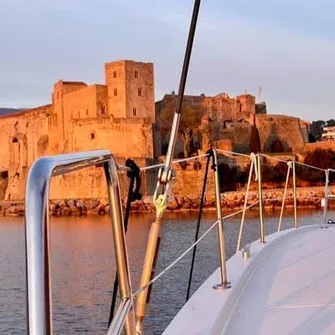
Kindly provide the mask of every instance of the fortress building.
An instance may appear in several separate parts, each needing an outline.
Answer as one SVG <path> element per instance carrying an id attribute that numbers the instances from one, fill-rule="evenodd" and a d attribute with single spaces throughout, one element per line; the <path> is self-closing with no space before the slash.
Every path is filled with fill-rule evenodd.
<path id="1" fill-rule="evenodd" d="M 25 185 L 28 169 L 37 158 L 41 156 L 98 149 L 110 149 L 116 157 L 129 157 L 143 160 L 153 158 L 153 125 L 155 121 L 154 82 L 154 71 L 152 63 L 146 63 L 123 60 L 105 64 L 105 84 L 88 85 L 84 82 L 66 81 L 61 80 L 55 83 L 52 95 L 51 104 L 0 117 L 0 199 L 23 199 Z M 90 170 L 57 178 L 52 185 L 51 196 L 55 198 L 70 197 L 77 193 L 87 197 L 101 195 L 99 189 L 104 189 L 99 185 L 104 183 L 102 174 Z"/>
<path id="2" fill-rule="evenodd" d="M 61 80 L 55 83 L 50 104 L 18 112 L 0 116 L 0 200 L 19 200 L 24 198 L 25 184 L 29 168 L 36 159 L 41 156 L 99 149 L 109 149 L 122 164 L 126 158 L 134 158 L 140 166 L 146 165 L 163 153 L 162 148 L 167 146 L 168 137 L 160 132 L 160 114 L 165 107 L 176 100 L 176 94 L 166 94 L 162 100 L 155 103 L 154 94 L 154 70 L 153 63 L 148 63 L 122 60 L 105 64 L 105 84 L 88 85 L 83 82 Z M 258 132 L 261 151 L 268 152 L 279 139 L 285 152 L 295 152 L 303 150 L 308 137 L 306 125 L 297 118 L 280 115 L 266 115 L 266 102 L 256 103 L 254 95 L 244 94 L 231 98 L 225 92 L 214 96 L 195 95 L 187 95 L 183 98 L 185 104 L 201 107 L 204 116 L 198 132 L 197 144 L 201 150 L 207 150 L 206 146 L 222 141 L 235 151 L 249 153 L 251 133 Z M 51 199 L 76 198 L 105 198 L 107 195 L 104 176 L 101 169 L 90 168 L 85 170 L 54 178 L 51 185 Z M 156 182 L 155 175 L 145 174 L 143 181 L 144 191 L 152 192 Z M 180 139 L 176 145 L 175 158 L 184 150 Z"/>

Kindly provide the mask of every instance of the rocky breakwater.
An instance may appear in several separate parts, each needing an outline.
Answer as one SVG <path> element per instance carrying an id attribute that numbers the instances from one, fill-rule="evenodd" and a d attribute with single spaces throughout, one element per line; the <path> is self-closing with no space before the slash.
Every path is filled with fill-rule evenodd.
<path id="1" fill-rule="evenodd" d="M 309 208 L 316 209 L 321 208 L 321 200 L 324 196 L 324 192 L 323 188 L 302 188 L 297 190 L 297 206 L 300 208 Z M 167 208 L 170 211 L 190 211 L 198 209 L 200 204 L 200 196 L 174 196 L 170 202 Z M 241 191 L 242 192 L 227 192 L 221 195 L 221 204 L 223 211 L 237 211 L 243 208 L 245 200 L 245 192 Z M 283 190 L 263 190 L 263 202 L 265 210 L 273 210 L 281 208 L 284 194 Z M 253 191 L 249 193 L 247 200 L 247 206 L 255 205 L 254 208 L 258 209 L 258 195 L 256 191 Z M 215 199 L 214 195 L 207 195 L 205 198 L 204 209 L 210 210 L 215 209 Z M 289 189 L 286 194 L 285 203 L 285 208 L 291 208 L 294 206 L 293 191 Z M 137 204 L 138 208 L 143 208 L 143 205 L 150 211 L 154 210 L 152 203 L 148 202 L 147 204 Z M 329 200 L 329 207 L 335 207 L 335 201 Z M 330 194 L 335 196 L 335 188 L 329 189 L 329 194 Z"/>
<path id="2" fill-rule="evenodd" d="M 77 216 L 86 215 L 104 215 L 109 212 L 109 205 L 107 201 L 108 200 L 100 199 L 76 200 L 72 199 L 70 200 L 54 200 L 50 202 L 49 209 L 50 214 L 54 216 L 69 216 L 73 215 Z"/>
<path id="3" fill-rule="evenodd" d="M 71 199 L 69 200 L 51 200 L 49 206 L 49 213 L 54 216 L 63 216 L 100 215 L 104 215 L 108 213 L 110 208 L 107 199 Z M 321 208 L 321 200 L 324 195 L 324 189 L 321 187 L 299 188 L 297 191 L 297 205 L 301 208 L 309 208 L 316 209 Z M 200 203 L 200 195 L 181 196 L 177 195 L 172 197 L 168 205 L 167 210 L 171 212 L 184 211 L 195 211 L 199 209 Z M 226 192 L 221 195 L 221 204 L 223 211 L 236 211 L 242 209 L 245 201 L 245 191 L 238 192 Z M 274 210 L 282 207 L 283 190 L 263 190 L 263 201 L 265 210 Z M 20 216 L 24 215 L 24 206 L 23 202 L 14 203 L 13 201 L 0 204 L 0 215 L 7 216 Z M 131 212 L 154 212 L 155 208 L 153 204 L 152 197 L 146 195 L 142 200 L 136 201 L 131 204 Z M 215 210 L 215 197 L 211 193 L 205 196 L 204 210 Z M 252 191 L 248 196 L 247 203 L 248 206 L 255 204 L 254 209 L 258 208 L 256 203 L 258 198 L 256 191 Z M 293 207 L 293 194 L 292 190 L 288 190 L 286 195 L 285 208 Z M 331 187 L 328 193 L 335 196 L 335 187 Z M 335 200 L 329 200 L 330 207 L 335 207 Z M 126 197 L 122 200 L 124 208 L 126 203 Z"/>

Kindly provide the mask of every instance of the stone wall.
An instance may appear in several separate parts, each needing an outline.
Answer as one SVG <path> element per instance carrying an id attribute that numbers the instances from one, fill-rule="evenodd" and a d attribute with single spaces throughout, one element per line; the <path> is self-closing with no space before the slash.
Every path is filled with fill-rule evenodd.
<path id="1" fill-rule="evenodd" d="M 250 139 L 251 131 L 252 127 L 251 125 L 247 123 L 237 122 L 232 122 L 228 124 L 227 123 L 227 127 L 221 130 L 220 137 L 224 139 L 228 139 L 231 141 L 232 145 L 232 151 L 242 153 L 249 153 Z"/>
<path id="2" fill-rule="evenodd" d="M 23 199 L 24 195 L 25 181 L 29 167 L 34 161 L 37 158 L 48 153 L 49 149 L 48 116 L 51 112 L 51 105 L 48 105 L 33 109 L 29 113 L 25 112 L 17 113 L 13 115 L 0 117 L 0 140 L 2 145 L 0 147 L 0 173 L 7 173 L 8 177 L 6 192 L 1 192 L 1 196 L 7 199 Z"/>
<path id="3" fill-rule="evenodd" d="M 77 91 L 72 92 L 64 95 L 63 108 L 65 109 L 67 118 L 67 122 L 73 119 L 95 118 L 102 114 L 102 110 L 106 110 L 107 100 L 107 87 L 104 85 L 92 85 L 83 88 Z"/>
<path id="4" fill-rule="evenodd" d="M 73 120 L 71 126 L 71 152 L 101 149 L 109 149 L 117 156 L 138 157 L 149 158 L 153 158 L 153 144 L 152 137 L 153 131 L 151 123 L 144 119 L 142 119 L 139 123 L 138 120 L 124 119 L 114 119 L 110 117 L 105 117 L 97 119 L 93 119 Z"/>
<path id="5" fill-rule="evenodd" d="M 226 121 L 227 120 L 233 120 L 238 121 L 246 118 L 256 113 L 255 97 L 249 94 L 240 95 L 235 98 L 231 98 L 227 93 L 221 93 L 215 96 L 205 96 L 204 94 L 197 96 L 189 95 L 185 95 L 183 101 L 184 104 L 194 106 L 201 106 L 205 110 L 207 115 L 216 120 Z M 167 104 L 176 100 L 178 95 L 172 94 L 168 94 L 160 101 L 156 102 L 156 117 L 165 106 Z"/>
<path id="6" fill-rule="evenodd" d="M 180 164 L 178 163 L 173 166 L 176 172 L 176 181 L 173 185 L 172 191 L 174 195 L 196 197 L 198 197 L 201 192 L 204 176 L 206 164 L 206 159 L 199 159 L 201 160 L 191 161 L 186 163 Z M 210 169 L 208 175 L 207 192 L 213 194 L 214 190 L 214 177 L 213 170 Z"/>
<path id="7" fill-rule="evenodd" d="M 302 132 L 300 126 L 300 122 L 299 118 L 292 117 L 280 115 L 256 115 L 255 120 L 258 131 L 260 136 L 261 146 L 262 152 L 271 152 L 271 146 L 274 141 L 278 139 L 282 142 L 285 151 L 291 150 L 294 152 L 303 151 L 305 143 Z"/>
<path id="8" fill-rule="evenodd" d="M 108 199 L 105 174 L 102 168 L 93 168 L 93 167 L 53 178 L 50 189 L 50 199 Z M 157 170 L 151 170 L 141 174 L 141 187 L 140 192 L 144 195 L 153 195 L 157 180 Z M 128 192 L 129 180 L 125 171 L 119 171 L 118 175 L 120 184 L 120 189 L 122 197 L 126 197 Z M 140 157 L 133 157 L 136 163 L 140 167 L 142 167 L 155 164 L 157 161 Z M 113 156 L 118 164 L 125 165 L 126 157 Z"/>

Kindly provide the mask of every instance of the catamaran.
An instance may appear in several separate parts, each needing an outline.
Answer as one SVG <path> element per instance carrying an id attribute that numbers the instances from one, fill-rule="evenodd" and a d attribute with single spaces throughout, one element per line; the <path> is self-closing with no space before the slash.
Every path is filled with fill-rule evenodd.
<path id="1" fill-rule="evenodd" d="M 114 289 L 114 298 L 118 289 L 121 298 L 119 307 L 114 315 L 114 301 L 107 334 L 121 334 L 124 330 L 127 335 L 143 334 L 143 322 L 145 315 L 147 299 L 151 285 L 169 271 L 189 252 L 193 253 L 190 274 L 191 283 L 196 247 L 211 230 L 217 229 L 218 240 L 219 268 L 190 296 L 188 287 L 188 300 L 164 331 L 164 335 L 191 334 L 305 334 L 335 334 L 335 278 L 335 231 L 332 227 L 333 220 L 328 217 L 328 201 L 334 197 L 329 192 L 329 177 L 335 170 L 308 166 L 323 171 L 325 178 L 325 194 L 323 198 L 324 213 L 322 221 L 311 226 L 300 226 L 297 213 L 296 179 L 295 172 L 296 164 L 304 164 L 294 160 L 284 161 L 287 165 L 287 175 L 277 233 L 265 237 L 263 208 L 261 168 L 263 153 L 250 154 L 250 170 L 243 209 L 223 217 L 221 205 L 220 182 L 218 167 L 218 154 L 240 155 L 239 153 L 223 151 L 213 148 L 203 155 L 181 160 L 207 159 L 206 172 L 211 161 L 214 175 L 217 221 L 199 238 L 199 219 L 194 243 L 166 268 L 157 275 L 154 270 L 164 212 L 168 205 L 175 179 L 173 158 L 188 70 L 201 0 L 195 0 L 178 95 L 167 154 L 164 163 L 143 169 L 159 169 L 156 189 L 153 199 L 157 212 L 150 229 L 139 289 L 133 289 L 131 280 L 126 240 L 127 219 L 129 215 L 129 203 L 138 196 L 139 184 L 139 169 L 134 162 L 121 166 L 116 163 L 112 151 L 104 150 L 68 154 L 38 158 L 30 169 L 26 187 L 25 216 L 27 284 L 27 307 L 28 333 L 32 335 L 53 334 L 52 311 L 48 201 L 51 177 L 94 166 L 103 167 L 107 183 L 117 271 Z M 242 216 L 235 254 L 227 262 L 226 257 L 223 221 L 241 212 Z M 255 206 L 259 207 L 259 239 L 248 245 L 241 245 L 246 210 Z M 294 209 L 294 224 L 292 228 L 282 231 L 281 224 L 290 175 L 293 181 L 292 194 Z M 131 178 L 129 199 L 124 218 L 122 207 L 118 174 L 119 170 L 126 170 Z M 248 195 L 252 178 L 257 179 L 258 197 L 254 203 L 248 204 Z M 200 205 L 200 214 L 205 193 L 203 189 Z"/>

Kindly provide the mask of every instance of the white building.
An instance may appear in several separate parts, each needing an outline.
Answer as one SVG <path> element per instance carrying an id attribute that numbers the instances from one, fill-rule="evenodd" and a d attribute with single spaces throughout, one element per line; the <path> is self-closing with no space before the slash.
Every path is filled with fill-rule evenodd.
<path id="1" fill-rule="evenodd" d="M 330 127 L 325 127 L 323 128 L 322 139 L 324 141 L 335 140 L 335 126 L 328 126 Z"/>

